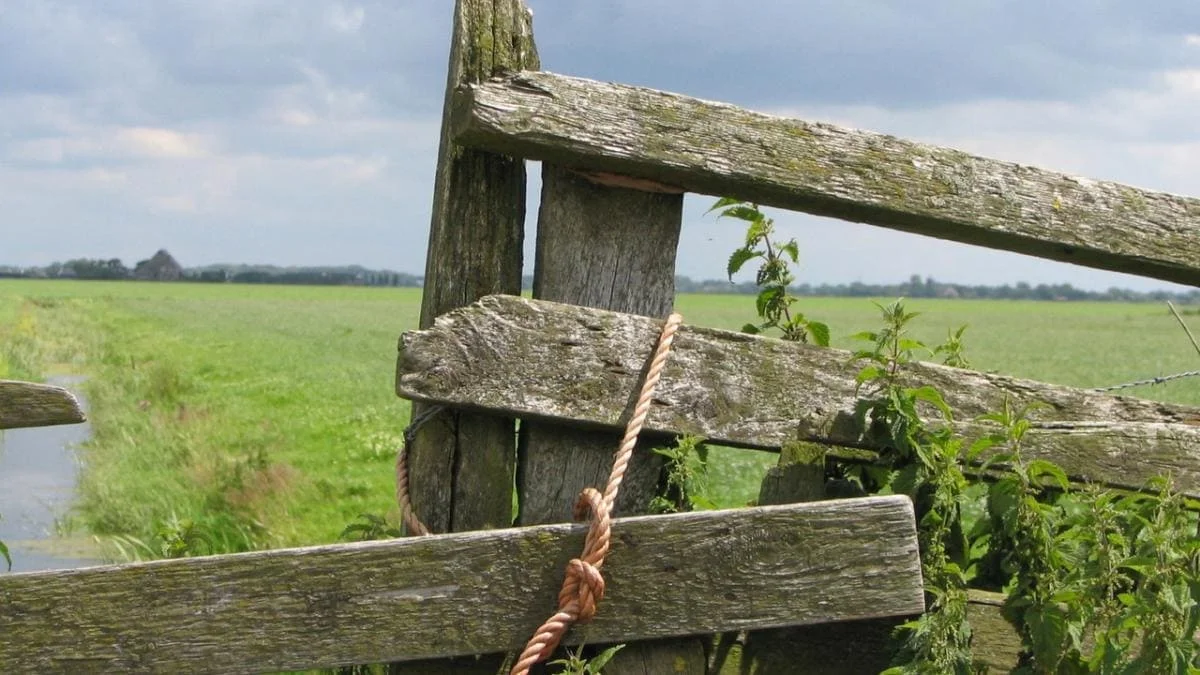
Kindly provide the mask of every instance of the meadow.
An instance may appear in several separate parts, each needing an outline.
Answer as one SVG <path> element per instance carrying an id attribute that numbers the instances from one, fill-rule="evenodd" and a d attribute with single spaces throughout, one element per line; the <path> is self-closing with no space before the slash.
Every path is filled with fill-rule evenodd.
<path id="1" fill-rule="evenodd" d="M 395 520 L 392 465 L 409 406 L 392 393 L 397 337 L 418 325 L 419 289 L 0 280 L 0 378 L 33 378 L 62 373 L 85 375 L 94 436 L 82 451 L 84 467 L 75 507 L 61 518 L 63 532 L 96 535 L 117 557 L 151 557 L 333 542 L 364 513 Z M 914 300 L 907 304 L 922 313 L 915 332 L 931 345 L 942 341 L 949 330 L 966 323 L 967 355 L 975 368 L 1081 387 L 1097 387 L 1199 368 L 1200 358 L 1165 305 L 1012 301 Z M 756 497 L 758 481 L 774 456 L 756 451 L 719 449 L 711 455 L 710 494 L 720 506 L 739 506 Z M 852 333 L 877 327 L 877 308 L 867 299 L 801 299 L 800 310 L 832 327 L 834 346 L 853 348 Z M 676 304 L 688 323 L 735 329 L 754 318 L 753 296 L 680 295 Z M 1127 391 L 1140 397 L 1200 405 L 1200 377 Z"/>

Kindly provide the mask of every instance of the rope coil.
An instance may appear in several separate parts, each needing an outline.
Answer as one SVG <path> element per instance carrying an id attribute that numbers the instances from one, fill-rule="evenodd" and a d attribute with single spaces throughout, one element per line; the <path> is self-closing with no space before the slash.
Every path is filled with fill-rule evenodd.
<path id="1" fill-rule="evenodd" d="M 611 541 L 611 516 L 623 479 L 651 406 L 653 397 L 682 319 L 681 314 L 673 313 L 665 321 L 632 415 L 626 426 L 624 437 L 614 456 L 612 468 L 603 493 L 591 487 L 583 489 L 575 505 L 574 516 L 577 521 L 590 521 L 582 555 L 571 560 L 566 567 L 564 581 L 558 597 L 558 609 L 533 634 L 511 671 L 511 675 L 526 675 L 532 666 L 552 655 L 570 627 L 576 623 L 586 623 L 594 617 L 605 590 L 605 582 L 601 572 Z M 423 536 L 431 533 L 415 514 L 408 491 L 407 448 L 422 425 L 444 409 L 439 406 L 427 409 L 411 421 L 404 433 L 404 441 L 397 454 L 396 471 L 396 494 L 402 517 L 409 533 Z"/>

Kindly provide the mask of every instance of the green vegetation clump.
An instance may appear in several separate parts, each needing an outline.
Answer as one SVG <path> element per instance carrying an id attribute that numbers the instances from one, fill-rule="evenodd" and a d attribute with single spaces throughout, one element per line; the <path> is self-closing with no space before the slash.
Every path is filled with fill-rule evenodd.
<path id="1" fill-rule="evenodd" d="M 903 642 L 888 673 L 976 673 L 984 668 L 972 655 L 972 630 L 967 608 L 969 587 L 1003 591 L 1002 614 L 1022 639 L 1017 673 L 1200 673 L 1200 536 L 1195 505 L 1172 491 L 1169 477 L 1156 478 L 1143 492 L 1129 493 L 1071 484 L 1063 470 L 1048 460 L 1024 458 L 1021 447 L 1039 404 L 1015 411 L 1009 404 L 980 418 L 991 430 L 978 439 L 966 439 L 955 433 L 953 413 L 935 387 L 903 385 L 900 375 L 917 357 L 941 357 L 945 365 L 968 366 L 964 348 L 965 325 L 947 332 L 947 341 L 932 349 L 912 333 L 918 315 L 900 302 L 877 304 L 883 327 L 851 336 L 869 345 L 854 352 L 860 391 L 855 415 L 865 443 L 881 450 L 873 463 L 831 465 L 839 480 L 851 480 L 867 493 L 908 495 L 914 503 L 928 606 L 926 613 L 897 629 Z M 807 336 L 781 325 L 770 307 L 789 307 L 794 301 L 776 281 L 791 278 L 786 259 L 798 260 L 794 244 L 771 246 L 769 220 L 755 206 L 723 198 L 715 207 L 748 222 L 747 247 L 736 252 L 730 263 L 731 274 L 745 261 L 759 256 L 763 261 L 756 281 L 763 289 L 755 306 L 766 327 L 783 328 L 782 338 L 804 342 Z M 762 250 L 749 250 L 751 241 L 762 242 Z M 750 323 L 745 330 L 756 334 L 761 326 Z"/>

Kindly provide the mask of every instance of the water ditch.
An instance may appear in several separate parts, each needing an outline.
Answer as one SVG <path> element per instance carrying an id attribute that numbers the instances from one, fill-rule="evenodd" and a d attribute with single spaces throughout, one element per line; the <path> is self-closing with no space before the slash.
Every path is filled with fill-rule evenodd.
<path id="1" fill-rule="evenodd" d="M 56 522 L 68 509 L 74 496 L 80 465 L 76 450 L 90 435 L 90 424 L 83 424 L 8 430 L 0 434 L 0 538 L 7 544 L 12 558 L 12 572 L 24 572 L 82 567 L 100 564 L 87 542 L 63 538 L 56 536 Z M 54 377 L 48 383 L 77 390 L 82 377 Z M 85 411 L 88 403 L 80 396 Z M 0 558 L 0 573 L 5 568 Z"/>

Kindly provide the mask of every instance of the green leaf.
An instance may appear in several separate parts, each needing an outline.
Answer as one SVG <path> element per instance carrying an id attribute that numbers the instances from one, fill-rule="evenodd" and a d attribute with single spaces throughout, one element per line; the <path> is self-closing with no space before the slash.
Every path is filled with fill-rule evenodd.
<path id="1" fill-rule="evenodd" d="M 820 346 L 827 347 L 830 345 L 830 330 L 827 324 L 821 322 L 811 321 L 807 323 L 807 329 L 812 336 L 814 343 Z"/>
<path id="2" fill-rule="evenodd" d="M 717 200 L 712 207 L 709 208 L 706 214 L 718 209 L 723 209 L 730 206 L 744 203 L 743 200 L 729 197 L 724 197 Z"/>
<path id="3" fill-rule="evenodd" d="M 883 370 L 879 367 L 872 364 L 861 369 L 855 378 L 856 384 L 861 384 L 868 381 L 872 381 L 877 379 L 883 375 Z"/>
<path id="4" fill-rule="evenodd" d="M 793 263 L 798 263 L 798 243 L 793 239 L 784 244 L 779 247 L 780 254 L 787 255 Z"/>
<path id="5" fill-rule="evenodd" d="M 610 647 L 602 651 L 591 658 L 588 663 L 588 668 L 590 672 L 598 674 L 605 667 L 618 651 L 625 647 L 624 643 Z"/>
<path id="6" fill-rule="evenodd" d="M 758 243 L 762 238 L 770 232 L 770 224 L 766 221 L 761 220 L 753 222 L 747 229 L 745 237 L 745 247 L 751 247 Z"/>
<path id="7" fill-rule="evenodd" d="M 749 248 L 739 248 L 733 252 L 727 264 L 727 275 L 730 281 L 732 281 L 732 276 L 738 272 L 746 262 L 760 255 L 762 255 Z"/>
<path id="8" fill-rule="evenodd" d="M 778 287 L 769 287 L 763 289 L 758 295 L 756 301 L 756 307 L 757 311 L 760 316 L 766 316 L 771 303 L 776 301 L 783 293 L 783 289 Z"/>
<path id="9" fill-rule="evenodd" d="M 12 564 L 12 559 L 8 548 L 6 544 L 2 541 L 0 541 L 0 557 L 3 557 L 6 563 L 6 569 L 11 572 Z"/>
<path id="10" fill-rule="evenodd" d="M 727 208 L 721 212 L 720 217 L 735 218 L 756 225 L 764 223 L 766 219 L 765 215 L 760 211 L 752 206 L 742 205 L 735 205 Z"/>
<path id="11" fill-rule="evenodd" d="M 741 330 L 745 333 L 755 335 L 762 333 L 760 329 L 757 325 L 751 323 L 747 323 L 743 325 Z"/>
<path id="12" fill-rule="evenodd" d="M 878 342 L 879 336 L 876 332 L 868 331 L 863 331 L 850 336 L 850 339 L 872 342 Z"/>
<path id="13" fill-rule="evenodd" d="M 969 447 L 966 453 L 965 458 L 970 462 L 975 462 L 983 452 L 998 444 L 1003 442 L 1003 438 L 995 435 L 986 435 L 973 442 Z"/>
<path id="14" fill-rule="evenodd" d="M 946 420 L 952 420 L 953 415 L 950 408 L 941 395 L 934 387 L 927 385 L 908 391 L 915 399 L 927 402 L 935 406 L 942 413 Z"/>
<path id="15" fill-rule="evenodd" d="M 1048 477 L 1060 488 L 1065 491 L 1069 489 L 1069 481 L 1067 476 L 1063 469 L 1049 461 L 1041 459 L 1036 459 L 1029 462 L 1027 468 L 1027 472 L 1031 479 L 1040 481 L 1043 477 Z"/>

